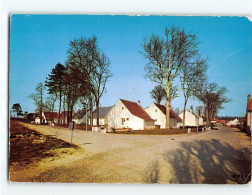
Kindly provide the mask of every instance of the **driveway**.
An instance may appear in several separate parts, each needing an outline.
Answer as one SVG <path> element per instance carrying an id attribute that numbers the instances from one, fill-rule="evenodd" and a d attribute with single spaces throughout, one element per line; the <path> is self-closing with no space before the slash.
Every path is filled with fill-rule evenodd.
<path id="1" fill-rule="evenodd" d="M 78 153 L 78 158 L 75 156 L 64 161 L 64 163 L 53 164 L 49 167 L 43 167 L 39 174 L 33 176 L 25 179 L 26 181 L 47 182 L 84 182 L 107 183 L 218 183 L 222 184 L 229 183 L 247 183 L 249 179 L 249 174 L 251 170 L 250 160 L 244 155 L 242 146 L 237 133 L 235 129 L 220 126 L 219 130 L 211 130 L 207 132 L 196 134 L 174 135 L 122 135 L 98 133 L 80 130 L 74 130 L 73 135 L 73 142 L 82 148 L 83 152 Z M 36 130 L 43 134 L 54 135 L 66 141 L 70 141 L 71 133 L 70 129 L 45 126 L 32 125 L 28 124 L 29 128 Z"/>

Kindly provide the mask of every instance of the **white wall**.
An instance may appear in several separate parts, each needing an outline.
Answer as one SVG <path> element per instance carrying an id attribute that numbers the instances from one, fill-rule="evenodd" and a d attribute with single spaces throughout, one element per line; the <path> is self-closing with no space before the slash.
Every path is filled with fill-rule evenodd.
<path id="1" fill-rule="evenodd" d="M 155 121 L 144 121 L 144 129 L 151 129 L 155 128 Z"/>
<path id="2" fill-rule="evenodd" d="M 165 128 L 166 124 L 166 117 L 164 113 L 163 113 L 153 102 L 150 106 L 145 109 L 148 114 L 149 114 L 151 118 L 155 120 L 155 125 L 160 125 L 160 128 Z M 181 125 L 181 123 L 180 123 L 174 118 L 170 118 L 170 128 L 179 128 Z"/>
<path id="3" fill-rule="evenodd" d="M 185 113 L 185 126 L 197 126 L 196 120 L 196 116 L 191 113 L 190 112 L 186 110 Z M 179 114 L 179 116 L 182 120 L 183 122 L 183 112 Z M 202 120 L 203 122 L 203 119 Z"/>
<path id="4" fill-rule="evenodd" d="M 234 120 L 228 122 L 227 125 L 228 126 L 234 125 L 238 125 L 239 124 L 239 120 L 238 119 L 234 119 Z"/>
<path id="5" fill-rule="evenodd" d="M 104 123 L 104 118 L 99 118 L 99 125 L 104 125 L 105 121 Z M 93 125 L 96 126 L 97 124 L 97 118 L 95 118 L 97 117 L 93 118 Z"/>
<path id="6" fill-rule="evenodd" d="M 134 130 L 142 130 L 146 127 L 147 128 L 154 127 L 154 122 L 147 122 L 146 124 L 144 120 L 133 115 L 130 112 L 120 100 L 118 100 L 118 101 L 108 114 L 108 127 L 111 128 L 130 128 Z M 126 119 L 125 120 L 124 125 L 122 125 L 122 118 Z"/>
<path id="7" fill-rule="evenodd" d="M 155 125 L 161 125 L 161 128 L 165 128 L 166 122 L 165 114 L 158 108 L 157 107 L 153 102 L 150 106 L 145 109 L 148 114 L 149 114 L 151 118 L 155 120 Z"/>

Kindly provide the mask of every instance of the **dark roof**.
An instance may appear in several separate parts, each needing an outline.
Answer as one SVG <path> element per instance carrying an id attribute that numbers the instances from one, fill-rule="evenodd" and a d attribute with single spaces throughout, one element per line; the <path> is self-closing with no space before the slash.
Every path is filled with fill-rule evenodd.
<path id="1" fill-rule="evenodd" d="M 132 114 L 135 116 L 145 120 L 154 121 L 148 114 L 138 103 L 125 100 L 121 99 L 120 99 L 122 102 L 131 113 Z"/>
<path id="2" fill-rule="evenodd" d="M 170 117 L 173 118 L 177 119 L 177 121 L 182 122 L 182 120 L 171 108 L 170 110 Z M 161 104 L 153 103 L 163 112 L 166 116 L 166 107 L 163 105 L 159 105 Z"/>
<path id="3" fill-rule="evenodd" d="M 56 112 L 51 113 L 53 112 L 44 112 L 45 118 L 48 119 L 52 119 L 50 118 L 54 119 L 58 118 L 58 113 Z"/>
<path id="4" fill-rule="evenodd" d="M 111 107 L 100 107 L 99 110 L 99 118 L 105 118 L 108 113 L 113 106 L 109 106 Z M 96 108 L 93 112 L 93 116 L 94 118 L 97 117 L 97 110 Z"/>
<path id="5" fill-rule="evenodd" d="M 84 110 L 79 110 L 73 115 L 73 119 L 80 119 L 84 117 L 86 113 L 86 111 Z"/>

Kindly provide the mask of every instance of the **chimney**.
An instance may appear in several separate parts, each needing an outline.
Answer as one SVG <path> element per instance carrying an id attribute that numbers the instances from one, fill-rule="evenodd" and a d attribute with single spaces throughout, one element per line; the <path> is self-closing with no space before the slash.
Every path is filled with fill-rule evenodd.
<path id="1" fill-rule="evenodd" d="M 189 112 L 192 113 L 193 113 L 192 107 Z"/>
<path id="2" fill-rule="evenodd" d="M 140 100 L 137 101 L 138 105 L 140 105 Z"/>

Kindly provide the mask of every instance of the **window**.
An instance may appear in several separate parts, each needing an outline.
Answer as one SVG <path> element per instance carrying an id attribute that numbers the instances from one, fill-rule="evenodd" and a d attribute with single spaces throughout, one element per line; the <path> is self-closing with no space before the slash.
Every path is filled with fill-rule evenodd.
<path id="1" fill-rule="evenodd" d="M 121 121 L 122 121 L 122 125 L 124 125 L 125 121 L 125 118 L 122 118 Z"/>
<path id="2" fill-rule="evenodd" d="M 122 111 L 124 108 L 125 107 L 122 107 Z"/>
<path id="3" fill-rule="evenodd" d="M 157 110 L 154 111 L 157 112 Z"/>

